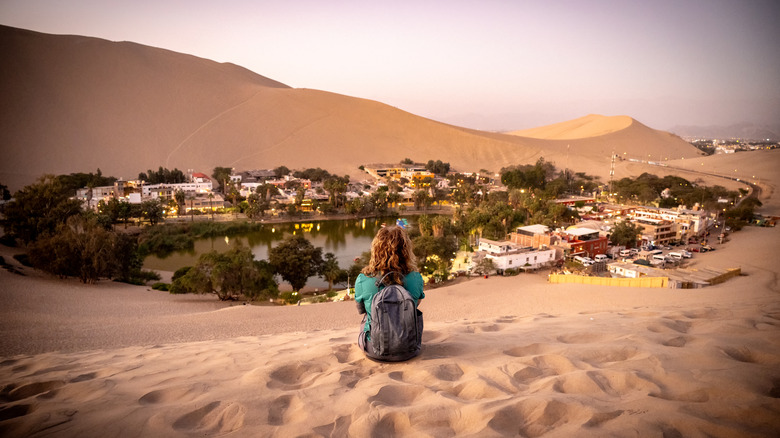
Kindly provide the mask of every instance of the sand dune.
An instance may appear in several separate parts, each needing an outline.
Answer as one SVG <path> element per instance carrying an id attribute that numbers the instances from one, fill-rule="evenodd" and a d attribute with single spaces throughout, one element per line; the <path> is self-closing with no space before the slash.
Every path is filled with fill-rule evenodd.
<path id="1" fill-rule="evenodd" d="M 509 132 L 509 134 L 518 136 L 542 139 L 567 140 L 602 136 L 628 128 L 635 121 L 627 116 L 614 116 L 610 117 L 592 114 L 581 118 L 546 126 L 524 130 Z"/>
<path id="2" fill-rule="evenodd" d="M 362 178 L 358 165 L 379 162 L 398 162 L 406 157 L 419 161 L 442 159 L 461 171 L 489 170 L 495 172 L 508 165 L 533 163 L 541 156 L 561 167 L 607 175 L 612 151 L 639 157 L 649 153 L 670 159 L 699 156 L 697 150 L 673 135 L 656 131 L 626 117 L 610 118 L 588 116 L 590 128 L 573 129 L 583 139 L 551 140 L 469 130 L 429 120 L 377 102 L 315 90 L 294 89 L 239 67 L 127 42 L 117 43 L 87 37 L 50 35 L 0 26 L 0 44 L 5 62 L 0 74 L 0 92 L 5 97 L 0 116 L 0 139 L 4 152 L 0 167 L 0 181 L 16 190 L 44 173 L 91 172 L 100 167 L 104 174 L 130 179 L 142 171 L 162 165 L 207 172 L 217 166 L 229 166 L 241 170 L 285 165 L 292 168 L 322 167 L 336 173 Z"/>

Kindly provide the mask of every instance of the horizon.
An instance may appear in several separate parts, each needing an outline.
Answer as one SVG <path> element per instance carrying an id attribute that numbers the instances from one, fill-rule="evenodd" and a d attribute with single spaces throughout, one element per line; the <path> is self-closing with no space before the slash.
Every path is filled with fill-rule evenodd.
<path id="1" fill-rule="evenodd" d="M 770 1 L 735 2 L 727 1 L 666 1 L 649 4 L 602 1 L 584 4 L 575 1 L 472 4 L 460 1 L 419 5 L 409 1 L 389 6 L 346 1 L 324 4 L 312 1 L 278 4 L 274 2 L 230 2 L 226 7 L 197 2 L 135 3 L 84 1 L 64 3 L 45 1 L 32 3 L 14 0 L 0 3 L 0 23 L 43 33 L 84 35 L 115 41 L 128 41 L 235 64 L 296 88 L 309 88 L 375 100 L 421 116 L 456 125 L 489 131 L 524 130 L 574 119 L 590 114 L 627 115 L 651 127 L 666 130 L 681 125 L 730 125 L 746 122 L 775 127 L 780 119 L 780 55 L 775 48 L 780 32 L 774 22 L 780 14 L 780 7 Z"/>

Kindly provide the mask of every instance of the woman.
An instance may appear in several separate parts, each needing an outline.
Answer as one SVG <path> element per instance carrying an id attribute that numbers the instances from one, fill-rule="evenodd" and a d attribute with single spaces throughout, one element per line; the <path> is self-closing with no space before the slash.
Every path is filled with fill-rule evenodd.
<path id="1" fill-rule="evenodd" d="M 404 228 L 395 226 L 381 228 L 372 242 L 370 261 L 358 277 L 355 284 L 355 298 L 359 313 L 366 314 L 365 323 L 359 337 L 358 343 L 360 347 L 370 355 L 373 351 L 370 335 L 371 323 L 371 308 L 372 300 L 379 290 L 378 280 L 385 276 L 384 285 L 400 284 L 409 292 L 415 303 L 415 308 L 425 296 L 423 290 L 423 279 L 417 268 L 411 242 Z"/>

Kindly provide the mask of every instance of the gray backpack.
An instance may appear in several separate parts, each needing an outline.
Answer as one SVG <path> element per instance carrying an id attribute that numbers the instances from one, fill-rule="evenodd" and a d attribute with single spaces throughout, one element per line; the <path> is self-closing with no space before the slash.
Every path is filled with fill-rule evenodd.
<path id="1" fill-rule="evenodd" d="M 402 361 L 410 359 L 418 355 L 421 349 L 423 322 L 422 312 L 417 309 L 414 300 L 409 292 L 400 284 L 383 285 L 384 279 L 392 273 L 387 273 L 375 282 L 379 290 L 372 299 L 370 333 L 372 348 L 367 349 L 367 355 L 371 358 L 383 361 Z"/>

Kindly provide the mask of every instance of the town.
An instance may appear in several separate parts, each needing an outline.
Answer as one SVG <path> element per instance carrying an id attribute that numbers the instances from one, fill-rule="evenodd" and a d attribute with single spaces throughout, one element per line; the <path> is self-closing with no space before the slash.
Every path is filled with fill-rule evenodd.
<path id="1" fill-rule="evenodd" d="M 542 159 L 534 165 L 508 167 L 495 174 L 486 170 L 460 174 L 441 161 L 417 163 L 407 158 L 398 163 L 362 165 L 362 179 L 333 175 L 320 168 L 292 171 L 284 166 L 271 169 L 241 171 L 217 166 L 210 177 L 203 172 L 161 169 L 140 174 L 138 180 L 114 180 L 112 185 L 81 187 L 75 197 L 88 209 L 111 216 L 113 222 L 132 217 L 152 223 L 197 221 L 306 222 L 369 216 L 426 216 L 419 224 L 420 231 L 440 238 L 447 232 L 460 235 L 458 243 L 442 254 L 425 253 L 426 278 L 433 284 L 460 276 L 513 275 L 550 268 L 550 281 L 561 282 L 583 277 L 625 285 L 625 279 L 659 279 L 661 287 L 692 288 L 716 284 L 740 272 L 686 268 L 687 261 L 699 253 L 714 250 L 711 243 L 727 240 L 730 232 L 754 220 L 752 208 L 746 213 L 740 209 L 750 190 L 728 191 L 720 187 L 699 187 L 679 177 L 658 178 L 650 175 L 604 183 L 593 177 L 566 169 L 559 171 Z M 430 227 L 428 215 L 445 217 L 447 224 Z M 777 218 L 758 219 L 757 224 L 773 226 Z M 451 223 L 464 222 L 459 231 L 445 230 Z M 638 193 L 636 183 L 656 188 Z M 123 216 L 115 212 L 129 211 Z"/>

